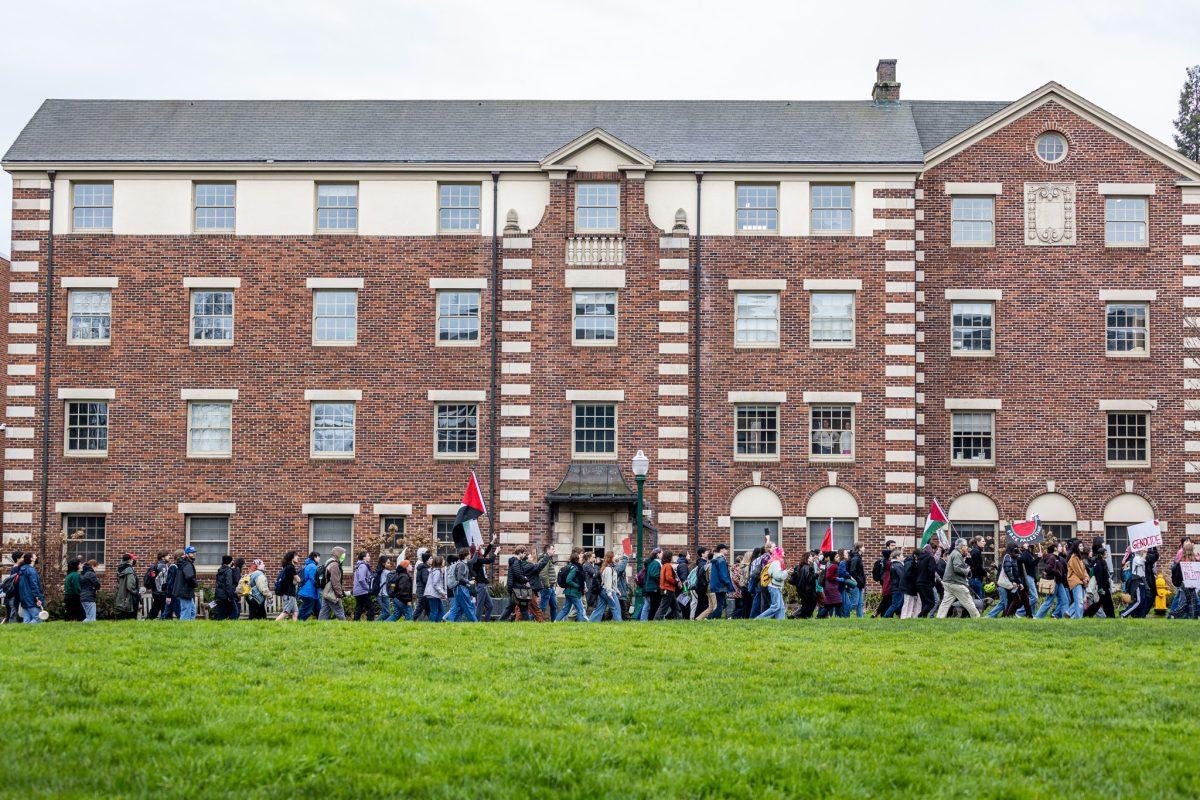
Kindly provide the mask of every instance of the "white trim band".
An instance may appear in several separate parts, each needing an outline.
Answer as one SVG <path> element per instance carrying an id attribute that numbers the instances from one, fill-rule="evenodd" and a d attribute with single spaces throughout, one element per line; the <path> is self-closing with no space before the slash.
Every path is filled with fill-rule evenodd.
<path id="1" fill-rule="evenodd" d="M 573 402 L 584 402 L 588 401 L 599 402 L 621 402 L 625 400 L 625 394 L 624 390 L 566 390 L 565 395 L 565 400 Z"/>
<path id="2" fill-rule="evenodd" d="M 120 280 L 116 277 L 62 277 L 60 280 L 60 286 L 67 289 L 78 288 L 117 288 Z"/>
<path id="3" fill-rule="evenodd" d="M 806 291 L 861 291 L 863 282 L 859 279 L 805 279 L 803 286 Z"/>
<path id="4" fill-rule="evenodd" d="M 428 390 L 427 395 L 427 401 L 472 402 L 484 402 L 486 399 L 486 391 L 482 390 Z"/>
<path id="5" fill-rule="evenodd" d="M 968 301 L 973 300 L 998 301 L 1002 299 L 1002 289 L 946 289 L 943 297 L 947 300 L 964 300 Z"/>
<path id="6" fill-rule="evenodd" d="M 945 195 L 1002 195 L 1002 183 L 978 182 L 947 182 L 945 185 Z"/>
<path id="7" fill-rule="evenodd" d="M 335 503 L 309 503 L 302 505 L 302 514 L 306 516 L 323 515 L 350 515 L 355 516 L 360 513 L 360 504 L 350 503 L 339 504 Z"/>
<path id="8" fill-rule="evenodd" d="M 225 515 L 232 515 L 236 514 L 236 503 L 193 503 L 181 502 L 177 504 L 178 513 L 184 515 L 197 515 L 202 514 Z"/>
<path id="9" fill-rule="evenodd" d="M 1099 291 L 1099 299 L 1102 301 L 1154 301 L 1158 298 L 1156 290 L 1102 290 Z"/>
<path id="10" fill-rule="evenodd" d="M 188 401 L 216 400 L 235 401 L 239 399 L 239 389 L 180 389 L 180 399 Z"/>
<path id="11" fill-rule="evenodd" d="M 459 504 L 427 504 L 426 509 L 428 516 L 451 516 L 456 515 L 460 506 Z"/>
<path id="12" fill-rule="evenodd" d="M 183 287 L 191 289 L 220 288 L 237 289 L 241 287 L 241 277 L 185 277 L 183 280 Z"/>
<path id="13" fill-rule="evenodd" d="M 434 290 L 449 289 L 477 289 L 482 290 L 487 288 L 487 278 L 429 278 L 429 288 Z"/>
<path id="14" fill-rule="evenodd" d="M 626 284 L 625 270 L 601 270 L 569 269 L 564 271 L 565 288 L 624 288 Z"/>
<path id="15" fill-rule="evenodd" d="M 1156 184 L 1152 183 L 1099 183 L 1097 187 L 1098 194 L 1103 195 L 1135 195 L 1140 196 L 1156 194 Z"/>
<path id="16" fill-rule="evenodd" d="M 307 289 L 350 289 L 361 290 L 364 286 L 364 278 L 309 278 L 305 280 Z"/>
<path id="17" fill-rule="evenodd" d="M 59 502 L 55 504 L 55 514 L 109 514 L 113 513 L 113 504 L 110 502 Z"/>
<path id="18" fill-rule="evenodd" d="M 831 403 L 850 403 L 857 404 L 862 402 L 862 392 L 807 391 L 803 393 L 803 403 L 808 404 Z"/>
<path id="19" fill-rule="evenodd" d="M 728 279 L 728 289 L 736 291 L 784 291 L 787 287 L 787 279 Z"/>
<path id="20" fill-rule="evenodd" d="M 305 400 L 310 402 L 315 401 L 361 401 L 362 397 L 362 390 L 305 390 Z"/>
<path id="21" fill-rule="evenodd" d="M 408 516 L 412 514 L 412 504 L 386 504 L 378 503 L 373 505 L 373 514 L 377 516 Z"/>
<path id="22" fill-rule="evenodd" d="M 115 389 L 109 388 L 59 388 L 57 396 L 61 400 L 111 400 L 115 399 Z"/>
<path id="23" fill-rule="evenodd" d="M 755 402 L 772 403 L 787 403 L 787 392 L 757 391 L 729 391 L 727 397 L 729 403 L 751 403 Z"/>
<path id="24" fill-rule="evenodd" d="M 1098 400 L 1098 409 L 1101 411 L 1153 411 L 1157 410 L 1157 401 L 1152 399 L 1148 400 L 1130 399 L 1114 399 L 1110 400 Z"/>
<path id="25" fill-rule="evenodd" d="M 944 408 L 947 410 L 1000 410 L 1002 407 L 1002 399 L 977 398 L 944 398 Z"/>

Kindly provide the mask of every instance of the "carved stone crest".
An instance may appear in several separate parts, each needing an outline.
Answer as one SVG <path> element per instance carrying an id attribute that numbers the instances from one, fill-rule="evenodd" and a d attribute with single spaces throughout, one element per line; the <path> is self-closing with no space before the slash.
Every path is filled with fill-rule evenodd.
<path id="1" fill-rule="evenodd" d="M 1025 183 L 1025 245 L 1075 245 L 1075 183 Z"/>

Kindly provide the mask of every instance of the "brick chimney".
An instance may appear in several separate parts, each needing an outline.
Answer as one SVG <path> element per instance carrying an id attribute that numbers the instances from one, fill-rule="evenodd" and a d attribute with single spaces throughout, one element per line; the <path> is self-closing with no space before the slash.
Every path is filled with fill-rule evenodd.
<path id="1" fill-rule="evenodd" d="M 878 63 L 876 68 L 877 76 L 872 91 L 872 99 L 877 102 L 898 102 L 900 98 L 900 84 L 896 79 L 897 59 L 881 59 Z"/>

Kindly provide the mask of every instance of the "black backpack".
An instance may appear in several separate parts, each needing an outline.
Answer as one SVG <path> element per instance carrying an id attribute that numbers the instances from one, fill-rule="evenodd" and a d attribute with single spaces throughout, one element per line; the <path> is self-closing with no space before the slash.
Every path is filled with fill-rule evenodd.
<path id="1" fill-rule="evenodd" d="M 274 593 L 277 595 L 281 594 L 284 588 L 283 583 L 286 572 L 286 568 L 281 568 L 274 585 Z"/>
<path id="2" fill-rule="evenodd" d="M 1171 570 L 1171 581 L 1174 587 L 1179 588 L 1183 586 L 1183 578 L 1181 565 L 1178 561 L 1173 563 Z"/>
<path id="3" fill-rule="evenodd" d="M 558 587 L 564 589 L 568 588 L 568 583 L 567 581 L 572 565 L 573 564 L 569 563 L 560 568 L 557 574 L 556 582 Z"/>
<path id="4" fill-rule="evenodd" d="M 370 595 L 374 596 L 378 595 L 380 588 L 382 568 L 374 573 L 370 583 Z"/>
<path id="5" fill-rule="evenodd" d="M 155 593 L 157 584 L 157 570 L 155 565 L 146 570 L 143 580 L 143 587 L 148 590 Z"/>
<path id="6" fill-rule="evenodd" d="M 19 584 L 20 576 L 19 572 L 13 572 L 4 578 L 0 585 L 0 593 L 7 597 L 15 597 L 19 591 Z"/>
<path id="7" fill-rule="evenodd" d="M 314 583 L 318 589 L 324 589 L 328 582 L 328 569 L 331 564 L 335 563 L 335 559 L 329 558 L 320 569 L 318 569 L 314 578 Z"/>
<path id="8" fill-rule="evenodd" d="M 877 584 L 882 582 L 884 566 L 882 558 L 876 560 L 873 566 L 872 577 Z"/>

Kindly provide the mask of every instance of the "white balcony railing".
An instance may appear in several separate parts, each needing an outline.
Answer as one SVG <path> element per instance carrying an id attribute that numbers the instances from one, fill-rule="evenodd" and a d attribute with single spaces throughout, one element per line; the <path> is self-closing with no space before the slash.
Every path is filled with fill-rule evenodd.
<path id="1" fill-rule="evenodd" d="M 613 236 L 579 236 L 567 239 L 565 260 L 567 265 L 584 266 L 615 265 L 625 265 L 625 241 L 623 237 Z"/>

